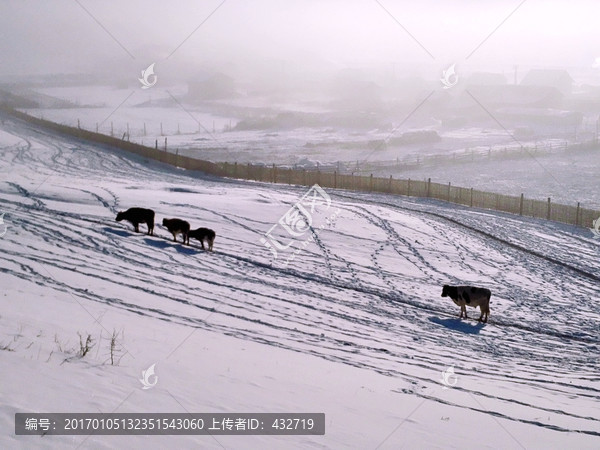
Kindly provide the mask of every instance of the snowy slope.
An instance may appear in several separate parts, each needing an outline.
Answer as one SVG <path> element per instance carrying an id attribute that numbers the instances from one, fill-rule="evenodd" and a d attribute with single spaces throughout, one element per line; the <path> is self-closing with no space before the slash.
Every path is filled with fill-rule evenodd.
<path id="1" fill-rule="evenodd" d="M 331 190 L 331 210 L 340 211 L 334 223 L 314 234 L 314 241 L 285 266 L 259 240 L 308 189 L 212 179 L 120 154 L 115 150 L 67 139 L 6 118 L 0 132 L 0 205 L 7 231 L 0 240 L 1 279 L 0 340 L 0 447 L 159 448 L 167 444 L 213 448 L 450 448 L 597 448 L 600 443 L 599 377 L 600 331 L 600 241 L 588 230 L 485 211 L 476 211 L 442 203 Z M 188 437 L 14 437 L 14 412 L 159 412 L 326 412 L 326 436 L 298 437 Z M 483 284 L 493 291 L 489 324 L 458 320 L 458 308 L 449 299 L 440 297 L 442 284 Z M 180 217 L 217 231 L 214 253 L 172 242 L 161 218 Z M 114 222 L 117 211 L 133 206 L 151 207 L 157 212 L 155 236 L 134 233 L 130 224 Z M 139 374 L 154 363 L 159 380 L 155 388 L 142 391 Z M 79 346 L 78 332 L 92 335 L 96 346 L 82 359 L 72 349 Z M 448 389 L 439 381 L 447 368 L 454 367 L 457 384 Z M 110 333 L 117 332 L 118 365 L 110 365 Z M 471 319 L 480 313 L 469 309 Z"/>

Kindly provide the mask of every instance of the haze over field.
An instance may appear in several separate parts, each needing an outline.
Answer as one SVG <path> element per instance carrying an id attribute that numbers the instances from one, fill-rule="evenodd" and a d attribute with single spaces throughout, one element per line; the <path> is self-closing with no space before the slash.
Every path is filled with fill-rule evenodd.
<path id="1" fill-rule="evenodd" d="M 480 69 L 495 70 L 515 65 L 589 69 L 600 54 L 596 45 L 598 5 L 592 0 L 568 1 L 478 2 L 467 0 L 442 3 L 430 0 L 415 3 L 386 1 L 264 1 L 246 2 L 239 0 L 194 2 L 190 0 L 162 3 L 138 0 L 126 2 L 111 1 L 99 3 L 87 1 L 58 0 L 39 3 L 4 1 L 0 6 L 0 58 L 3 62 L 0 75 L 16 75 L 83 72 L 92 74 L 97 72 L 122 76 L 131 70 L 138 71 L 141 64 L 164 60 L 164 69 L 176 73 L 187 70 L 186 76 L 215 65 L 237 67 L 240 72 L 278 75 L 274 68 L 292 73 L 320 72 L 353 64 L 386 65 L 397 63 L 399 72 L 415 70 L 421 65 L 437 65 L 439 70 L 450 64 L 468 59 L 468 64 Z M 201 24 L 216 9 L 214 15 Z"/>

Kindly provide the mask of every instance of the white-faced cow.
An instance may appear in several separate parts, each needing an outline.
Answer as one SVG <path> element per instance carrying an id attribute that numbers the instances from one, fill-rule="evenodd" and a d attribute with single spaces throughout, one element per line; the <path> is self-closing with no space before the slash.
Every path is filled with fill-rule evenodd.
<path id="1" fill-rule="evenodd" d="M 479 306 L 481 313 L 479 321 L 487 322 L 489 314 L 489 307 L 491 292 L 489 289 L 470 286 L 455 286 L 443 285 L 442 297 L 449 296 L 455 304 L 461 307 L 460 319 L 464 316 L 468 319 L 466 307 L 467 305 L 475 308 Z"/>

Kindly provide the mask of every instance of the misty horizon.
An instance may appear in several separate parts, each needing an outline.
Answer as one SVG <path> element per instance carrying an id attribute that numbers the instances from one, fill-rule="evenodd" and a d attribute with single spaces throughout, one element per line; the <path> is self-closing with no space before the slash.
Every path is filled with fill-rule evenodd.
<path id="1" fill-rule="evenodd" d="M 599 49 L 594 48 L 594 13 L 597 8 L 590 0 L 575 5 L 565 2 L 498 2 L 482 5 L 467 0 L 447 6 L 429 2 L 412 5 L 373 1 L 282 2 L 262 1 L 249 4 L 233 0 L 197 3 L 184 0 L 166 8 L 150 2 L 102 3 L 64 0 L 40 5 L 5 2 L 1 5 L 0 81 L 14 81 L 20 77 L 56 74 L 88 74 L 107 79 L 135 79 L 141 70 L 154 62 L 165 83 L 185 81 L 202 72 L 221 72 L 240 79 L 267 77 L 320 81 L 349 68 L 362 71 L 370 80 L 415 78 L 434 79 L 453 63 L 461 74 L 480 72 L 503 73 L 511 83 L 516 69 L 520 80 L 531 68 L 567 69 L 578 82 L 600 85 Z"/>

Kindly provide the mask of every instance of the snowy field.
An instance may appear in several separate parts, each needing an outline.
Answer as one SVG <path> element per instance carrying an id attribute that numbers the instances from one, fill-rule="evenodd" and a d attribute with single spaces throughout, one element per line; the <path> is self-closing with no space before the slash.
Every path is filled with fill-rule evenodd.
<path id="1" fill-rule="evenodd" d="M 0 315 L 0 448 L 229 448 L 233 449 L 510 448 L 598 448 L 600 444 L 600 258 L 600 241 L 587 229 L 421 200 L 328 190 L 331 202 L 325 214 L 336 211 L 336 218 L 323 228 L 317 220 L 301 239 L 313 238 L 288 265 L 273 256 L 260 240 L 306 192 L 306 188 L 239 182 L 204 177 L 125 155 L 115 150 L 58 136 L 3 116 L 0 132 L 0 208 L 5 224 L 0 226 L 0 281 L 2 288 Z M 14 436 L 15 412 L 271 412 L 325 412 L 325 436 L 43 436 Z M 490 323 L 477 323 L 478 311 L 469 308 L 470 320 L 458 320 L 459 308 L 441 295 L 442 284 L 477 284 L 492 289 Z M 216 230 L 215 252 L 204 252 L 194 240 L 191 246 L 174 243 L 161 223 L 163 217 L 179 217 Z M 150 207 L 157 213 L 154 237 L 134 232 L 128 223 L 114 221 L 117 212 L 133 206 Z M 141 373 L 154 363 L 157 377 L 155 387 L 142 390 Z M 90 352 L 80 358 L 78 333 L 93 340 Z M 116 336 L 111 365 L 111 338 Z"/>
<path id="2" fill-rule="evenodd" d="M 167 137 L 167 151 L 206 160 L 311 167 L 317 164 L 333 167 L 341 161 L 342 170 L 354 170 L 365 175 L 373 174 L 385 177 L 424 179 L 430 178 L 437 182 L 516 196 L 524 193 L 526 197 L 544 200 L 550 196 L 554 202 L 573 205 L 580 201 L 583 208 L 600 209 L 600 192 L 597 188 L 597 174 L 600 169 L 599 147 L 564 151 L 565 145 L 592 140 L 595 121 L 585 120 L 575 140 L 572 128 L 556 127 L 541 128 L 535 139 L 520 137 L 518 142 L 508 133 L 516 130 L 499 128 L 495 122 L 466 125 L 462 128 L 448 129 L 432 118 L 406 118 L 409 111 L 392 113 L 386 127 L 366 126 L 359 129 L 330 126 L 294 126 L 247 130 L 235 129 L 239 122 L 249 118 L 272 117 L 282 113 L 304 113 L 310 105 L 301 102 L 280 104 L 261 98 L 231 100 L 189 104 L 186 85 L 176 85 L 166 88 L 157 87 L 144 91 L 138 86 L 118 89 L 108 86 L 45 87 L 24 93 L 45 107 L 26 111 L 34 116 L 94 131 L 111 134 L 123 137 L 129 129 L 129 140 L 146 145 L 163 147 Z M 424 129 L 435 130 L 441 137 L 441 141 L 421 144 L 381 146 L 381 142 L 402 136 L 404 132 Z M 419 160 L 438 156 L 442 160 L 408 168 L 395 165 L 395 161 L 413 164 Z M 73 107 L 52 107 L 53 102 L 68 101 Z M 446 158 L 455 153 L 460 162 L 454 163 Z M 521 145 L 531 147 L 531 151 L 517 152 Z M 297 117 L 290 122 L 299 123 L 303 120 Z M 488 151 L 494 154 L 494 158 L 487 158 Z M 508 147 L 510 155 L 502 156 Z M 467 157 L 473 151 L 475 158 Z M 406 123 L 395 129 L 405 119 Z"/>

